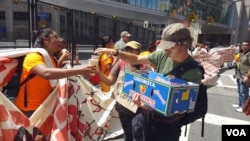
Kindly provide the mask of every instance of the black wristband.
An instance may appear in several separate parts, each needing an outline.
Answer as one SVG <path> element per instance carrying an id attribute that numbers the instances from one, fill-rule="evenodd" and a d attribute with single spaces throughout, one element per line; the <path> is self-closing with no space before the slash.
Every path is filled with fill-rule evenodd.
<path id="1" fill-rule="evenodd" d="M 118 56 L 119 52 L 118 48 L 117 50 L 116 48 L 116 54 L 115 52 L 114 56 Z"/>

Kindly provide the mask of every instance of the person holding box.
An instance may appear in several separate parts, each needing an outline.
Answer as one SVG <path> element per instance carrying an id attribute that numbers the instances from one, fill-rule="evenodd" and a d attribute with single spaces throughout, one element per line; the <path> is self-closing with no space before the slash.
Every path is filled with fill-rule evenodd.
<path id="1" fill-rule="evenodd" d="M 154 64 L 156 67 L 156 71 L 163 74 L 166 74 L 175 68 L 190 61 L 194 61 L 194 59 L 190 56 L 188 52 L 191 48 L 193 39 L 192 40 L 191 34 L 188 28 L 183 24 L 179 23 L 175 23 L 169 25 L 165 27 L 162 33 L 162 39 L 160 43 L 157 47 L 157 51 L 154 52 L 146 56 L 144 55 L 142 56 L 122 51 L 113 49 L 99 48 L 95 50 L 95 53 L 100 54 L 106 53 L 111 56 L 116 56 L 121 59 L 131 64 Z M 147 116 L 147 121 L 144 125 L 150 124 L 150 126 L 145 126 L 144 131 L 145 131 L 144 135 L 144 140 L 149 141 L 155 141 L 153 140 L 162 141 L 178 141 L 181 134 L 182 119 L 183 115 L 181 114 L 176 114 L 175 116 L 169 117 L 163 116 L 159 114 L 154 111 L 149 110 Z M 199 68 L 195 68 L 187 71 L 182 75 L 181 74 L 181 79 L 192 82 L 196 83 L 200 83 L 203 76 L 202 72 Z M 147 110 L 144 103 L 139 100 L 139 96 L 137 94 L 133 99 L 138 106 L 143 108 Z"/>

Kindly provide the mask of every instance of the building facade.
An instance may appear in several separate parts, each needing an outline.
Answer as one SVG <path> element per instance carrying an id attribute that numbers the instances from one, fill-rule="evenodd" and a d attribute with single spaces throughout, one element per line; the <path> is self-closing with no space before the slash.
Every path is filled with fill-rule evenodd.
<path id="1" fill-rule="evenodd" d="M 204 43 L 208 41 L 215 44 L 216 43 L 223 46 L 228 46 L 249 38 L 250 25 L 248 11 L 248 0 L 160 0 L 76 0 L 0 0 L 0 42 L 14 42 L 20 39 L 31 39 L 31 31 L 35 29 L 40 29 L 49 27 L 55 29 L 62 37 L 67 38 L 69 42 L 74 42 L 77 44 L 93 44 L 97 46 L 99 43 L 99 37 L 105 34 L 112 35 L 115 40 L 119 40 L 120 31 L 127 30 L 133 35 L 133 39 L 141 42 L 145 48 L 147 43 L 160 37 L 163 28 L 169 24 L 176 22 L 180 22 L 189 26 L 194 38 L 194 44 L 198 42 Z"/>

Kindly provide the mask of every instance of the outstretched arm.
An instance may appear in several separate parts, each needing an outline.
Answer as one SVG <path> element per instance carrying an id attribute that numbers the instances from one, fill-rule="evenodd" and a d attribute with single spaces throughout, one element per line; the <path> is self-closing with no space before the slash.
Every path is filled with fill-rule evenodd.
<path id="1" fill-rule="evenodd" d="M 105 53 L 106 53 L 110 56 L 116 56 L 121 59 L 130 64 L 151 64 L 151 62 L 149 60 L 147 55 L 136 55 L 132 53 L 127 52 L 114 49 L 104 48 L 97 48 L 94 53 L 99 54 L 97 55 L 101 55 Z"/>
<path id="2" fill-rule="evenodd" d="M 83 75 L 85 76 L 91 73 L 95 72 L 96 68 L 95 66 L 91 65 L 87 65 L 81 66 L 74 68 L 67 69 L 55 68 L 49 68 L 45 65 L 43 64 L 39 64 L 41 65 L 37 65 L 31 69 L 33 73 L 42 77 L 49 80 L 52 79 L 58 79 L 67 77 L 77 75 Z"/>

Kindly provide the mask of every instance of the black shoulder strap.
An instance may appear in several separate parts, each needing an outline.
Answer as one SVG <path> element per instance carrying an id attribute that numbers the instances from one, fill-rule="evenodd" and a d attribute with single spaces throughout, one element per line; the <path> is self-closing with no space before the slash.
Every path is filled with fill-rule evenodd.
<path id="1" fill-rule="evenodd" d="M 29 75 L 28 76 L 25 80 L 20 83 L 20 87 L 24 84 L 29 80 L 36 76 L 37 75 L 33 73 Z"/>
<path id="2" fill-rule="evenodd" d="M 33 73 L 29 75 L 28 76 L 25 80 L 20 83 L 20 89 L 21 87 L 21 86 L 27 82 L 29 80 L 36 76 L 37 75 Z M 27 107 L 27 93 L 26 86 L 25 84 L 24 93 L 24 107 Z"/>
<path id="3" fill-rule="evenodd" d="M 23 85 L 28 81 L 36 76 L 36 74 L 33 73 L 29 74 L 21 83 L 20 81 L 19 91 L 22 86 Z M 27 93 L 26 86 L 25 84 L 24 93 L 24 107 L 27 107 Z M 24 59 L 23 58 L 22 62 L 19 63 L 23 63 L 20 65 L 24 65 L 23 64 Z M 20 75 L 22 75 L 22 69 L 20 72 Z M 22 66 L 21 68 L 23 68 Z"/>
<path id="4" fill-rule="evenodd" d="M 205 72 L 203 66 L 198 62 L 194 60 L 190 61 L 189 61 L 179 66 L 178 66 L 169 72 L 164 75 L 165 76 L 172 74 L 173 75 L 177 77 L 178 78 L 180 78 L 180 75 L 185 73 L 187 71 L 194 68 L 200 68 L 202 72 L 203 75 Z"/>

